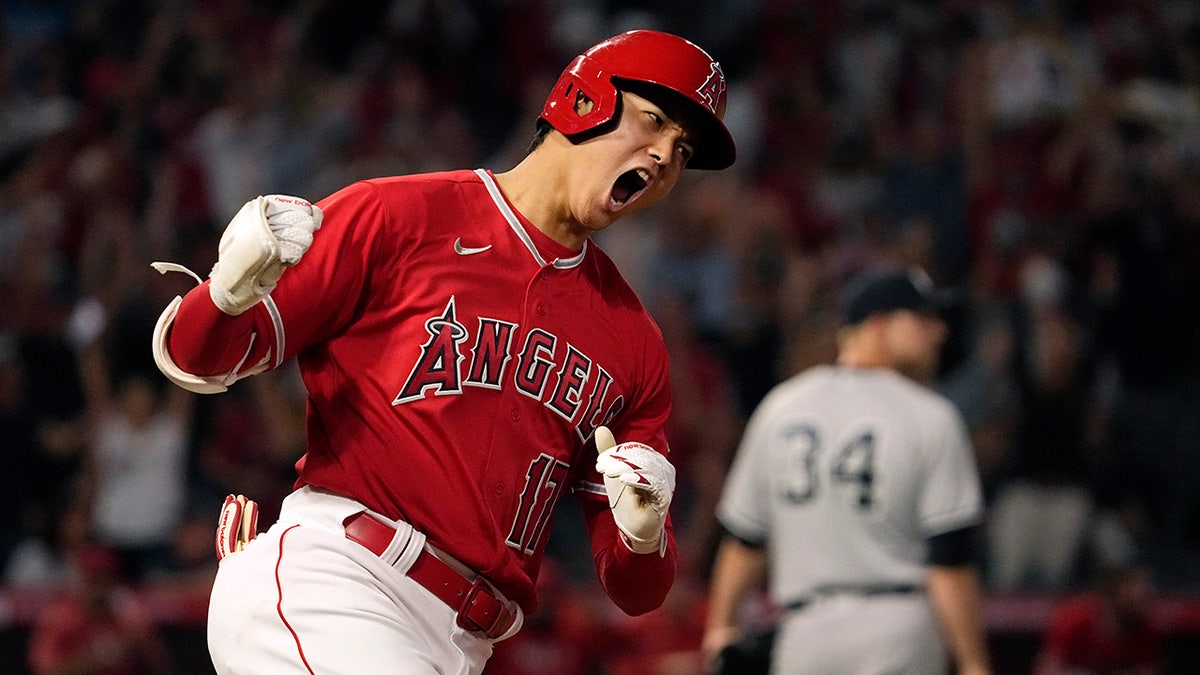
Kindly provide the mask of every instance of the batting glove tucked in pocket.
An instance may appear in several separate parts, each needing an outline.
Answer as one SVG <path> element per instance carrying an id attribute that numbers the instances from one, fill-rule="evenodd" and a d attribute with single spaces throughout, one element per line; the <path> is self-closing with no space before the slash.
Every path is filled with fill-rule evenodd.
<path id="1" fill-rule="evenodd" d="M 216 534 L 216 552 L 218 561 L 233 553 L 243 550 L 244 546 L 257 537 L 258 506 L 256 502 L 241 495 L 227 495 L 220 514 Z"/>

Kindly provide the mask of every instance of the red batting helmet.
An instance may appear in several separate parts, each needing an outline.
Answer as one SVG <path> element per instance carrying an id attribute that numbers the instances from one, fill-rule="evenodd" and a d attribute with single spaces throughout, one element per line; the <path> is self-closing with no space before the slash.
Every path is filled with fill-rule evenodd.
<path id="1" fill-rule="evenodd" d="M 616 114 L 621 81 L 647 83 L 670 91 L 680 96 L 700 114 L 695 116 L 699 127 L 692 132 L 696 135 L 695 151 L 687 167 L 701 169 L 722 169 L 731 165 L 735 157 L 735 147 L 732 137 L 722 121 L 726 103 L 726 82 L 720 65 L 706 52 L 691 42 L 675 35 L 651 30 L 634 30 L 610 38 L 594 46 L 574 59 L 559 77 L 544 105 L 540 118 L 567 137 L 596 128 L 612 120 Z M 581 92 L 594 102 L 593 108 L 582 115 L 576 111 L 576 92 Z"/>

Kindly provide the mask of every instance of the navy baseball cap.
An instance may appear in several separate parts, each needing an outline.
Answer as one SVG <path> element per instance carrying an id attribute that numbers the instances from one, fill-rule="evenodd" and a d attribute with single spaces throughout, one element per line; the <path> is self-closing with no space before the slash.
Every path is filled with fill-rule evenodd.
<path id="1" fill-rule="evenodd" d="M 926 314 L 935 314 L 948 308 L 953 300 L 948 293 L 937 290 L 927 273 L 918 267 L 903 269 L 894 269 L 866 273 L 852 280 L 847 287 L 842 300 L 842 319 L 847 324 L 857 324 L 876 314 L 905 310 Z"/>

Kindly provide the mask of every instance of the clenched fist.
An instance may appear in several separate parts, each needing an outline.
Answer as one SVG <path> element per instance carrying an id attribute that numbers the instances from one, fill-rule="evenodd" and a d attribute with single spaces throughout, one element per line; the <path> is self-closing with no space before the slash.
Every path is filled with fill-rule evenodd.
<path id="1" fill-rule="evenodd" d="M 220 240 L 218 260 L 211 273 L 210 295 L 215 305 L 226 314 L 240 315 L 271 292 L 286 268 L 296 264 L 312 243 L 314 232 L 320 228 L 323 215 L 319 208 L 300 198 L 281 195 L 258 196 L 246 203 L 231 220 Z"/>
<path id="2" fill-rule="evenodd" d="M 595 469 L 602 474 L 613 516 L 625 544 L 635 553 L 648 553 L 656 551 L 663 555 L 666 549 L 665 523 L 675 487 L 675 468 L 663 455 L 645 444 L 633 442 L 617 444 L 608 427 L 600 426 L 595 433 L 596 445 L 599 452 Z"/>

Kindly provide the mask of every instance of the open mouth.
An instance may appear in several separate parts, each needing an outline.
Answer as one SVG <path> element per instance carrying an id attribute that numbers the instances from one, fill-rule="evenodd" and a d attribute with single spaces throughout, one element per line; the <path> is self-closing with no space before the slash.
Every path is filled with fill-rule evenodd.
<path id="1" fill-rule="evenodd" d="M 634 200 L 647 186 L 650 174 L 644 169 L 634 169 L 621 174 L 615 182 L 611 194 L 611 200 L 615 206 L 623 206 Z"/>

